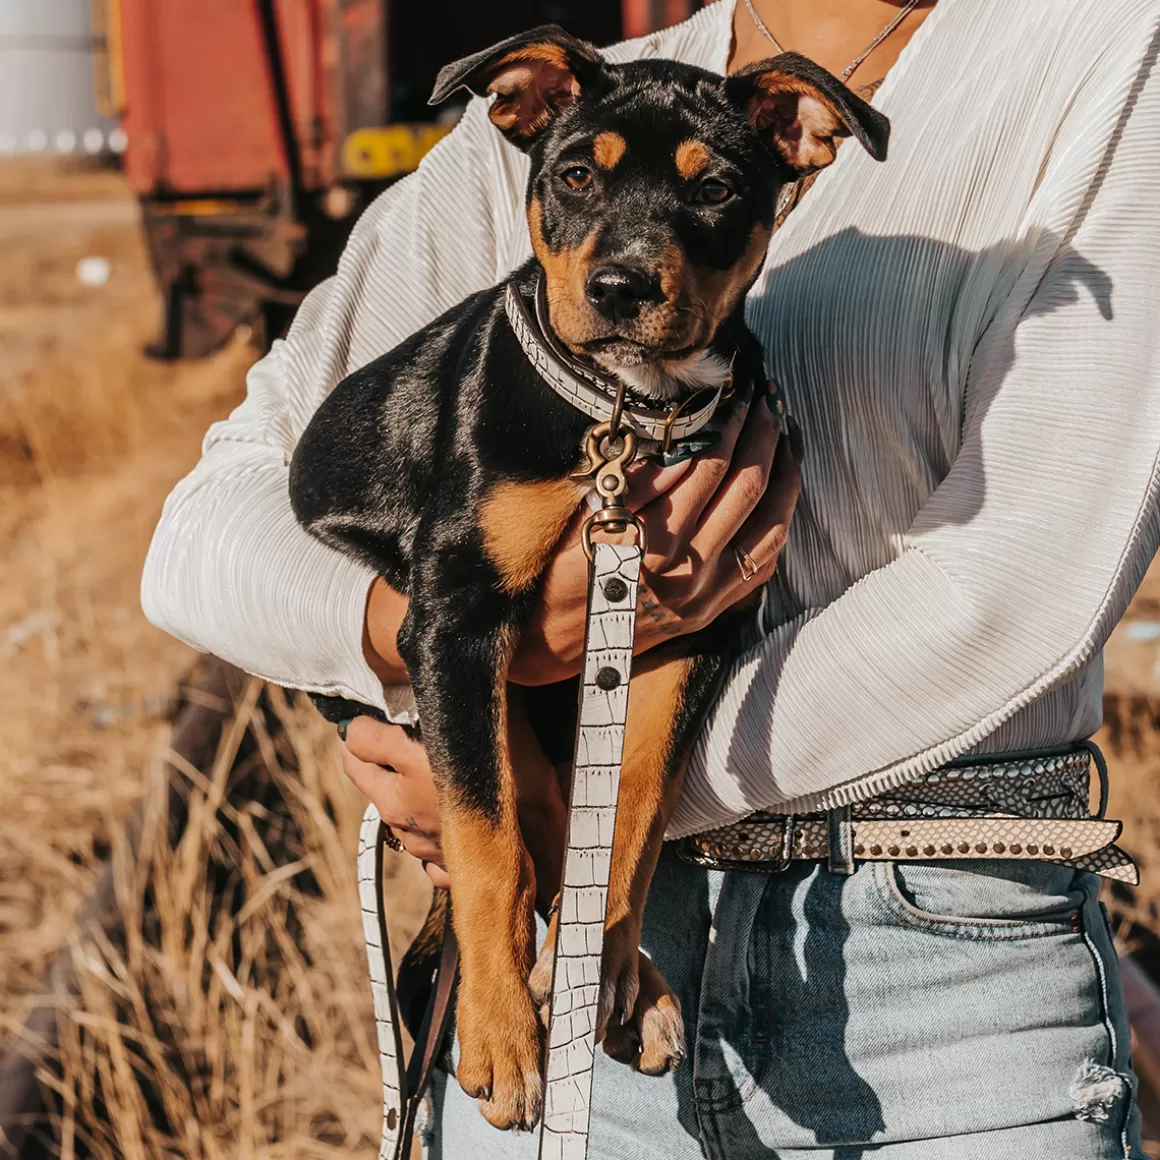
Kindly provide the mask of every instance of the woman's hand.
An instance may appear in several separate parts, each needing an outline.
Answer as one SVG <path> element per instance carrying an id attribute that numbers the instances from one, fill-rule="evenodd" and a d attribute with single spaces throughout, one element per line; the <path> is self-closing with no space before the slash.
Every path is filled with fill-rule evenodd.
<path id="1" fill-rule="evenodd" d="M 645 523 L 649 546 L 639 591 L 635 652 L 642 652 L 671 637 L 695 631 L 769 580 L 784 544 L 799 492 L 800 435 L 792 427 L 783 438 L 771 409 L 758 397 L 748 409 L 738 407 L 715 447 L 699 456 L 666 468 L 645 462 L 629 469 L 629 505 Z M 579 512 L 548 569 L 538 605 L 523 632 L 509 675 L 514 682 L 531 685 L 551 683 L 577 673 L 583 646 L 589 568 L 580 543 L 580 528 L 589 512 Z M 396 635 L 408 605 L 406 599 L 378 579 L 372 586 L 365 620 L 364 655 L 384 684 L 406 683 L 406 670 L 397 652 Z M 736 549 L 744 551 L 757 570 L 749 579 L 744 578 Z"/>
<path id="2" fill-rule="evenodd" d="M 441 843 L 441 823 L 434 779 L 423 744 L 409 737 L 404 729 L 363 716 L 353 719 L 340 734 L 343 770 L 355 785 L 378 809 L 381 818 L 408 853 L 421 860 L 430 879 L 436 886 L 449 887 Z"/>
<path id="3" fill-rule="evenodd" d="M 795 430 L 783 439 L 770 407 L 757 397 L 748 409 L 738 408 L 713 449 L 675 466 L 659 467 L 646 463 L 630 470 L 629 503 L 646 525 L 647 549 L 639 591 L 635 649 L 638 654 L 669 638 L 702 629 L 739 600 L 756 591 L 773 575 L 799 494 L 800 435 Z M 589 568 L 580 543 L 580 527 L 589 512 L 580 513 L 549 567 L 537 609 L 525 627 L 509 675 L 514 682 L 533 685 L 555 682 L 578 672 L 583 645 Z M 745 577 L 737 549 L 745 553 L 757 571 Z"/>

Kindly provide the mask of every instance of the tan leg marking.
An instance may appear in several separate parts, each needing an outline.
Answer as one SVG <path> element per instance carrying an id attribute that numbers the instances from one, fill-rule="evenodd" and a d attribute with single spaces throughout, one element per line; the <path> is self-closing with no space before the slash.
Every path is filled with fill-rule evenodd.
<path id="1" fill-rule="evenodd" d="M 500 482 L 484 500 L 481 512 L 481 526 L 487 555 L 500 573 L 502 586 L 508 593 L 525 590 L 541 575 L 555 546 L 588 488 L 584 484 L 565 479 L 538 483 Z"/>
<path id="2" fill-rule="evenodd" d="M 602 169 L 607 170 L 613 169 L 624 155 L 627 145 L 625 139 L 621 134 L 611 131 L 604 131 L 597 135 L 593 142 L 593 154 L 596 165 Z"/>
<path id="3" fill-rule="evenodd" d="M 453 920 L 460 947 L 461 973 L 457 1014 L 460 1055 L 457 1077 L 465 1092 L 480 1099 L 481 1113 L 497 1128 L 532 1127 L 538 1119 L 542 1102 L 540 1025 L 525 982 L 533 962 L 535 886 L 532 863 L 520 833 L 515 782 L 508 742 L 507 703 L 504 688 L 506 661 L 498 675 L 496 706 L 500 772 L 496 818 L 489 818 L 457 801 L 452 790 L 441 795 L 447 867 L 451 882 Z"/>
<path id="4" fill-rule="evenodd" d="M 675 157 L 676 167 L 680 176 L 688 180 L 696 178 L 708 165 L 712 157 L 711 151 L 704 142 L 694 139 L 688 139 L 681 142 L 676 148 Z"/>
<path id="5" fill-rule="evenodd" d="M 678 1004 L 654 966 L 638 951 L 644 907 L 668 821 L 678 799 L 683 770 L 673 771 L 673 730 L 681 710 L 685 684 L 695 660 L 686 656 L 661 660 L 651 667 L 646 657 L 631 679 L 624 755 L 612 859 L 597 1034 L 602 1034 L 612 1020 L 618 1023 L 634 1022 L 641 1038 L 643 1056 L 654 1071 L 664 1071 L 678 1063 L 684 1051 Z M 649 973 L 649 991 L 641 992 L 642 970 Z"/>
<path id="6" fill-rule="evenodd" d="M 452 887 L 452 914 L 461 952 L 461 978 L 457 1015 L 460 1056 L 457 1078 L 467 1094 L 479 1098 L 484 1116 L 497 1127 L 532 1126 L 538 1118 L 541 1104 L 540 1043 L 537 1016 L 525 983 L 532 964 L 534 948 L 534 889 L 532 863 L 520 840 L 513 802 L 496 823 L 462 808 L 444 808 L 445 850 Z"/>
<path id="7" fill-rule="evenodd" d="M 605 961 L 608 965 L 608 946 L 617 941 L 622 927 L 635 953 L 645 900 L 670 811 L 679 793 L 680 777 L 668 777 L 673 728 L 680 711 L 684 685 L 694 661 L 686 656 L 665 660 L 647 669 L 647 656 L 639 662 L 644 670 L 634 673 L 631 680 L 625 742 L 611 870 L 606 926 L 611 940 L 606 942 Z M 626 1000 L 621 1010 L 631 1012 L 635 994 L 616 995 L 617 1000 Z"/>

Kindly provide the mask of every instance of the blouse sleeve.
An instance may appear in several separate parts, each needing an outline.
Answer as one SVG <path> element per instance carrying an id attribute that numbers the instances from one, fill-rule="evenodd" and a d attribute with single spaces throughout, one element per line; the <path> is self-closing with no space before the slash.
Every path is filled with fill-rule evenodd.
<path id="1" fill-rule="evenodd" d="M 245 402 L 207 433 L 200 462 L 168 497 L 146 561 L 142 585 L 143 609 L 154 624 L 188 643 L 279 684 L 353 699 L 385 709 L 383 689 L 363 658 L 361 644 L 371 572 L 311 538 L 297 524 L 288 499 L 288 469 L 295 444 L 314 410 L 342 377 L 386 351 L 468 295 L 497 282 L 526 230 L 521 213 L 526 159 L 504 141 L 487 119 L 485 102 L 474 101 L 455 130 L 426 157 L 416 172 L 381 195 L 357 222 L 336 275 L 314 290 L 300 309 L 289 333 L 249 372 Z"/>
<path id="2" fill-rule="evenodd" d="M 961 448 L 951 469 L 915 518 L 898 559 L 867 575 L 828 605 L 781 626 L 737 660 L 693 757 L 670 837 L 723 825 L 764 806 L 800 810 L 843 804 L 851 781 L 881 789 L 936 767 L 978 745 L 1013 715 L 1096 658 L 1140 582 L 1160 542 L 1157 501 L 1160 436 L 1160 77 L 1143 70 L 1128 97 L 1109 110 L 1078 107 L 1051 163 L 1071 184 L 1045 172 L 1038 197 L 1054 197 L 1058 229 L 1027 228 L 1031 257 L 1026 274 L 975 349 L 968 376 Z M 1089 157 L 1088 181 L 1075 182 Z"/>

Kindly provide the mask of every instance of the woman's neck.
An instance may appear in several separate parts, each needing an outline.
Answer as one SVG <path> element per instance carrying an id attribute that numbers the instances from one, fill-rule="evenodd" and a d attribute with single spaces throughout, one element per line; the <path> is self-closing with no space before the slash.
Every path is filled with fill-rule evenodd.
<path id="1" fill-rule="evenodd" d="M 839 76 L 899 12 L 905 0 L 751 0 L 758 16 L 785 50 L 799 52 Z M 846 83 L 859 93 L 876 88 L 933 6 L 936 0 L 921 0 L 914 10 L 908 13 L 896 29 L 864 61 Z M 744 0 L 736 0 L 733 43 L 729 67 L 731 72 L 755 61 L 777 55 L 777 50 L 754 23 Z"/>

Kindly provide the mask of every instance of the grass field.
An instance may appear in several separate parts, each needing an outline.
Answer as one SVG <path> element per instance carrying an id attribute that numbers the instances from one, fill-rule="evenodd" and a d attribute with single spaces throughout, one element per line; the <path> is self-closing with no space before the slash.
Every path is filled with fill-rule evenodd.
<path id="1" fill-rule="evenodd" d="M 11 165 L 0 174 L 0 491 L 0 897 L 0 1042 L 14 1033 L 140 796 L 158 782 L 168 743 L 170 701 L 196 654 L 146 623 L 137 600 L 141 566 L 164 496 L 196 460 L 203 431 L 241 398 L 252 352 L 242 340 L 205 362 L 165 366 L 140 354 L 158 322 L 158 306 L 137 227 L 135 204 L 116 175 Z M 245 906 L 236 920 L 203 913 L 204 877 L 221 834 L 211 804 L 222 786 L 190 784 L 198 805 L 181 847 L 154 851 L 141 883 L 125 883 L 127 897 L 140 897 L 144 885 L 157 900 L 160 927 L 152 939 L 82 949 L 82 1007 L 66 1024 L 66 1093 L 72 1109 L 61 1126 L 65 1156 L 84 1146 L 108 1158 L 377 1155 L 378 1079 L 351 854 L 361 805 L 337 770 L 330 730 L 310 708 L 285 708 L 300 787 L 295 819 L 314 891 L 301 898 L 294 876 L 262 860 L 260 842 L 243 843 Z M 136 1081 L 146 1066 L 177 1136 L 162 1135 Z M 87 254 L 111 259 L 111 278 L 102 288 L 81 286 L 74 267 Z M 398 893 L 404 916 L 425 906 L 421 873 L 407 880 L 404 866 Z M 228 774 L 228 747 L 215 768 L 218 782 Z M 295 938 L 286 928 L 293 907 Z"/>
<path id="2" fill-rule="evenodd" d="M 158 322 L 158 307 L 138 232 L 134 203 L 115 174 L 9 164 L 0 177 L 0 563 L 0 987 L 0 1047 L 20 1026 L 30 1000 L 140 797 L 157 782 L 168 744 L 170 699 L 195 654 L 148 625 L 138 607 L 138 582 L 147 542 L 169 488 L 194 464 L 204 429 L 239 400 L 252 352 L 240 339 L 211 359 L 181 366 L 151 363 L 140 354 Z M 378 1084 L 351 857 L 360 804 L 340 779 L 327 727 L 308 709 L 263 695 L 256 684 L 244 692 L 239 723 L 277 721 L 286 741 L 261 756 L 274 770 L 296 768 L 290 808 L 299 834 L 296 861 L 287 871 L 264 857 L 258 814 L 233 818 L 243 905 L 232 917 L 208 912 L 199 901 L 222 834 L 216 812 L 239 733 L 228 739 L 207 779 L 190 770 L 191 825 L 180 846 L 154 849 L 144 861 L 141 881 L 122 883 L 126 899 L 155 898 L 159 917 L 150 938 L 80 948 L 82 1002 L 65 1021 L 63 1156 L 86 1148 L 103 1157 L 316 1157 L 376 1154 Z M 1145 927 L 1160 928 L 1160 678 L 1157 674 L 1160 577 L 1149 581 L 1108 651 L 1108 742 L 1113 774 L 1112 813 L 1127 819 L 1127 844 L 1141 859 L 1146 886 L 1116 908 Z M 403 866 L 394 891 L 406 927 L 425 905 L 422 878 Z M 111 259 L 111 278 L 101 288 L 80 285 L 74 267 L 87 254 Z M 144 1070 L 164 1111 L 165 1131 L 137 1081 Z"/>

